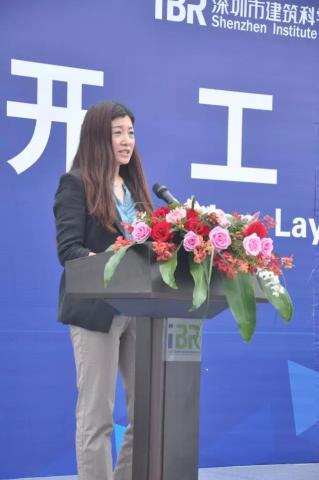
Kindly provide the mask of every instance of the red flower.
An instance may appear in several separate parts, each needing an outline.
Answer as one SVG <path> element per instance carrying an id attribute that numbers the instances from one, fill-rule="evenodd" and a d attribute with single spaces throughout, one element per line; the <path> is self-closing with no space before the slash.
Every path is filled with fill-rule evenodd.
<path id="1" fill-rule="evenodd" d="M 281 262 L 284 268 L 289 269 L 290 269 L 294 267 L 293 260 L 293 255 L 292 255 L 288 257 L 281 257 Z"/>
<path id="2" fill-rule="evenodd" d="M 154 251 L 157 256 L 155 261 L 165 261 L 169 260 L 172 256 L 174 251 L 176 250 L 176 246 L 174 243 L 164 242 L 152 242 L 153 251 Z"/>
<path id="3" fill-rule="evenodd" d="M 130 224 L 123 221 L 121 223 L 122 227 L 123 225 L 124 230 L 128 232 L 128 233 L 132 233 L 132 232 L 134 229 L 134 227 Z"/>
<path id="4" fill-rule="evenodd" d="M 212 249 L 210 242 L 206 241 L 204 241 L 201 237 L 201 243 L 193 250 L 194 255 L 193 259 L 194 263 L 201 263 L 206 259 L 207 255 L 211 255 Z"/>
<path id="5" fill-rule="evenodd" d="M 229 253 L 225 252 L 222 256 L 218 255 L 220 256 L 215 255 L 214 260 L 214 267 L 218 269 L 221 272 L 225 274 L 228 278 L 233 279 L 235 278 L 238 272 L 236 268 L 236 259 Z"/>
<path id="6" fill-rule="evenodd" d="M 235 211 L 231 213 L 233 214 L 232 215 L 235 219 L 236 217 L 236 220 L 240 221 L 242 216 Z"/>
<path id="7" fill-rule="evenodd" d="M 265 223 L 268 228 L 274 228 L 276 226 L 276 222 L 274 218 L 269 215 L 265 215 L 264 219 L 263 219 Z"/>
<path id="8" fill-rule="evenodd" d="M 246 227 L 243 232 L 244 237 L 246 237 L 254 233 L 255 233 L 259 236 L 257 237 L 263 238 L 268 237 L 268 232 L 265 226 L 262 222 L 258 221 L 254 221 L 256 222 L 253 222 Z"/>
<path id="9" fill-rule="evenodd" d="M 196 211 L 192 209 L 188 209 L 186 212 L 186 216 L 187 220 L 193 218 L 199 218 L 199 213 Z"/>
<path id="10" fill-rule="evenodd" d="M 150 235 L 152 239 L 156 241 L 165 242 L 171 238 L 173 234 L 172 235 L 171 228 L 171 224 L 165 221 L 157 221 L 153 226 Z"/>
<path id="11" fill-rule="evenodd" d="M 112 245 L 112 249 L 115 253 L 123 247 L 133 243 L 132 240 L 127 239 L 122 236 L 118 236 L 116 239 L 115 243 Z"/>
<path id="12" fill-rule="evenodd" d="M 157 209 L 152 213 L 152 218 L 153 222 L 155 222 L 165 220 L 167 212 L 168 214 L 170 210 L 168 207 L 161 207 Z"/>
<path id="13" fill-rule="evenodd" d="M 185 229 L 188 231 L 192 231 L 197 234 L 203 236 L 207 236 L 210 230 L 210 228 L 201 222 L 199 218 L 194 217 L 190 217 L 185 223 Z"/>

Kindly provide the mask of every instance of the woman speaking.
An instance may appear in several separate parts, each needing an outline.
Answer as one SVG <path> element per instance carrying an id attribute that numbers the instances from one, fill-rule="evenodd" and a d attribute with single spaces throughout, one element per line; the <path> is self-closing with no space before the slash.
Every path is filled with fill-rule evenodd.
<path id="1" fill-rule="evenodd" d="M 65 281 L 63 273 L 60 286 L 59 305 L 59 320 L 70 326 L 77 376 L 78 397 L 76 411 L 76 449 L 79 480 L 130 480 L 132 476 L 133 417 L 134 409 L 135 343 L 135 318 L 122 315 L 101 299 L 77 299 L 65 293 Z M 133 114 L 123 105 L 113 102 L 95 104 L 87 111 L 81 130 L 79 146 L 70 171 L 61 177 L 55 198 L 54 211 L 56 222 L 58 256 L 62 266 L 68 260 L 103 252 L 120 235 L 126 235 L 121 222 L 132 223 L 137 209 L 151 212 L 151 200 L 135 141 Z M 121 373 L 126 395 L 128 426 L 115 468 L 113 478 L 111 436 L 113 429 L 113 412 L 117 371 L 119 367 Z"/>

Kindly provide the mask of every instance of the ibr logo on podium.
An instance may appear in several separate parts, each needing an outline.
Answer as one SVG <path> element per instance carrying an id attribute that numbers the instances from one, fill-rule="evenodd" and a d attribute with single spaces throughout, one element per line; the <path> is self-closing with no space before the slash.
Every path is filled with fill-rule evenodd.
<path id="1" fill-rule="evenodd" d="M 190 361 L 194 362 L 201 361 L 201 344 L 203 320 L 199 319 L 185 318 L 169 318 L 166 322 L 165 340 L 166 346 L 165 361 Z"/>

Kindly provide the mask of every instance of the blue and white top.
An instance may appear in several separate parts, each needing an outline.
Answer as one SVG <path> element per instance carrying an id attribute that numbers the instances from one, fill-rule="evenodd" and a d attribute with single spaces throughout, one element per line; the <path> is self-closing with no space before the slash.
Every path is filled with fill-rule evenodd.
<path id="1" fill-rule="evenodd" d="M 124 196 L 123 202 L 114 194 L 113 194 L 116 207 L 118 211 L 122 221 L 131 225 L 135 219 L 136 215 L 136 204 L 128 187 L 123 182 Z M 125 233 L 125 237 L 130 239 L 132 238 L 130 233 L 126 231 Z"/>

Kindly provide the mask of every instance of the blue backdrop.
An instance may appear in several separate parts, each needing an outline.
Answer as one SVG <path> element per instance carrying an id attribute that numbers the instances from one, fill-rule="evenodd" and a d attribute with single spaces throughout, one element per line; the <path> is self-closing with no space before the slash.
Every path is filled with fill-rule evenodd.
<path id="1" fill-rule="evenodd" d="M 228 311 L 206 323 L 203 340 L 200 447 L 200 466 L 317 462 L 319 454 L 319 279 L 318 267 L 319 213 L 319 64 L 318 53 L 319 15 L 318 2 L 309 0 L 303 2 L 250 0 L 93 0 L 17 1 L 2 0 L 0 10 L 0 161 L 1 257 L 0 280 L 0 478 L 75 474 L 74 432 L 75 376 L 68 330 L 56 322 L 57 289 L 61 270 L 56 258 L 52 202 L 58 179 L 72 159 L 84 110 L 97 100 L 116 99 L 128 105 L 136 115 L 137 139 L 150 185 L 156 182 L 167 184 L 178 198 L 184 200 L 193 193 L 201 204 L 215 203 L 225 211 L 260 212 L 277 217 L 275 248 L 282 255 L 294 253 L 296 268 L 286 274 L 287 285 L 295 303 L 295 314 L 290 326 L 285 325 L 268 305 L 258 306 L 258 329 L 251 343 L 244 345 Z M 114 451 L 115 455 L 125 423 L 123 392 L 119 383 Z"/>

